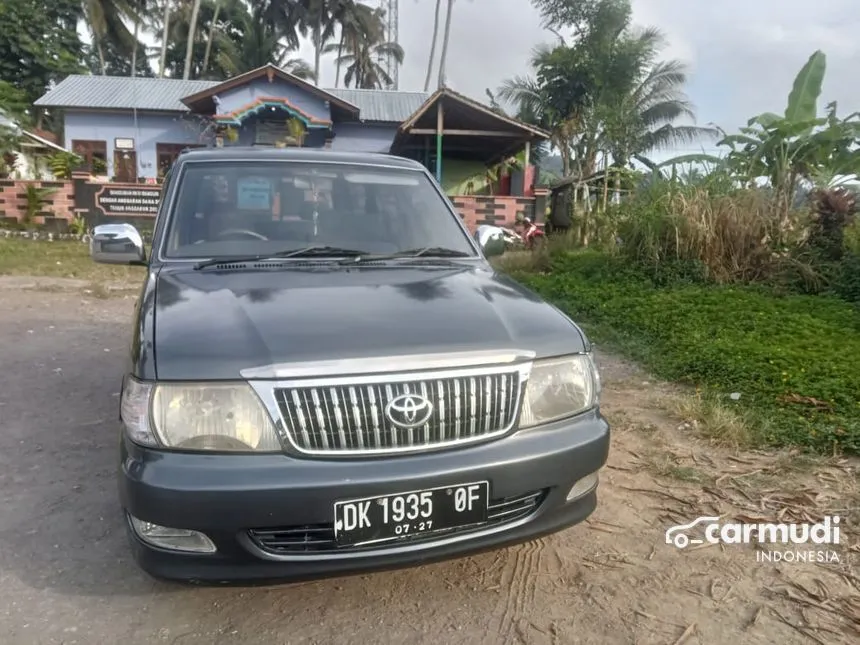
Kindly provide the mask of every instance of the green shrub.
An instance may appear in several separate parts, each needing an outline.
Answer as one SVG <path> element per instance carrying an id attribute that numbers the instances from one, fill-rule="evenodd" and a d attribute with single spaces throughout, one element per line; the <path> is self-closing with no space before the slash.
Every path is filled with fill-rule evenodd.
<path id="1" fill-rule="evenodd" d="M 849 304 L 832 297 L 796 295 L 778 296 L 764 286 L 704 285 L 690 282 L 659 289 L 654 279 L 621 258 L 593 252 L 557 253 L 551 261 L 551 272 L 542 275 L 519 273 L 514 276 L 555 303 L 584 325 L 597 342 L 609 342 L 645 364 L 660 377 L 695 384 L 723 397 L 734 392 L 742 394 L 738 406 L 760 418 L 761 442 L 777 445 L 799 445 L 824 450 L 860 451 L 860 313 Z"/>
<path id="2" fill-rule="evenodd" d="M 833 270 L 832 281 L 832 290 L 834 294 L 843 299 L 850 302 L 860 304 L 860 252 L 847 251 Z"/>
<path id="3" fill-rule="evenodd" d="M 844 230 L 844 241 L 846 250 L 857 255 L 860 255 L 860 219 L 855 218 L 854 222 Z"/>

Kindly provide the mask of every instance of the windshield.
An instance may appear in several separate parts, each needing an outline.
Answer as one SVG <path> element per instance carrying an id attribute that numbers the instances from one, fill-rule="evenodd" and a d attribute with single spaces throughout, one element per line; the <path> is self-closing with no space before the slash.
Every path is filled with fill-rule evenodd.
<path id="1" fill-rule="evenodd" d="M 350 249 L 372 254 L 398 253 L 417 248 L 439 247 L 477 256 L 468 237 L 458 224 L 444 200 L 424 174 L 416 171 L 340 164 L 307 164 L 286 161 L 230 162 L 190 163 L 183 170 L 168 226 L 164 255 L 171 258 L 211 258 L 267 254 L 312 246 L 326 246 Z"/>

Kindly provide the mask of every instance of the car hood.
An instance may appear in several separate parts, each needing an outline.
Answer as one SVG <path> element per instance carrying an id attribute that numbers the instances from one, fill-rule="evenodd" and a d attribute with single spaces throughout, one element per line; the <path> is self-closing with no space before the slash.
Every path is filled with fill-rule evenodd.
<path id="1" fill-rule="evenodd" d="M 464 263 L 438 266 L 385 266 L 339 267 L 311 263 L 306 267 L 224 271 L 209 269 L 197 271 L 189 267 L 163 267 L 156 276 L 154 297 L 145 299 L 152 311 L 143 313 L 142 319 L 151 321 L 156 378 L 170 380 L 239 378 L 241 370 L 294 361 L 312 361 L 474 350 L 532 350 L 540 357 L 584 351 L 586 342 L 579 328 L 556 309 L 519 284 L 485 266 Z"/>

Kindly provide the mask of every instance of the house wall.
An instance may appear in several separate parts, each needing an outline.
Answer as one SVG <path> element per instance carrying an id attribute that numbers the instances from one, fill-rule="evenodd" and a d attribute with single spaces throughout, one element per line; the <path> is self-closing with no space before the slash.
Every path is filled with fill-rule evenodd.
<path id="1" fill-rule="evenodd" d="M 334 137 L 331 146 L 331 150 L 346 152 L 389 153 L 398 128 L 398 124 L 376 124 L 348 123 L 334 123 L 333 128 Z"/>
<path id="2" fill-rule="evenodd" d="M 40 154 L 36 154 L 19 151 L 13 153 L 16 158 L 12 170 L 13 179 L 26 180 L 41 180 L 50 181 L 54 178 L 49 166 L 49 155 L 44 153 Z"/>
<path id="3" fill-rule="evenodd" d="M 442 165 L 442 176 L 441 185 L 448 195 L 466 194 L 468 182 L 472 181 L 472 191 L 478 191 L 487 186 L 487 167 L 481 162 L 443 158 Z"/>
<path id="4" fill-rule="evenodd" d="M 218 114 L 227 114 L 248 105 L 261 98 L 268 97 L 285 98 L 295 107 L 318 119 L 329 121 L 331 119 L 330 110 L 326 102 L 322 99 L 298 87 L 279 79 L 273 79 L 271 83 L 266 79 L 256 79 L 243 86 L 234 88 L 217 95 L 218 101 Z"/>
<path id="5" fill-rule="evenodd" d="M 138 177 L 153 178 L 157 176 L 156 143 L 191 144 L 208 143 L 208 138 L 202 137 L 200 124 L 191 117 L 168 113 L 146 113 L 138 112 L 136 118 L 133 112 L 70 111 L 65 112 L 64 123 L 65 147 L 70 150 L 72 140 L 97 140 L 106 142 L 108 161 L 108 177 L 115 174 L 113 159 L 115 138 L 134 138 L 137 155 Z"/>

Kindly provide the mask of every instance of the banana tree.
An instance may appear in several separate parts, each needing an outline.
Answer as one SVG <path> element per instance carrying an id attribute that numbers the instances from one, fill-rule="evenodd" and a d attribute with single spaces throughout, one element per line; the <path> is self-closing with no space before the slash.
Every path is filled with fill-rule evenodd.
<path id="1" fill-rule="evenodd" d="M 826 55 L 817 50 L 798 73 L 788 100 L 784 115 L 765 113 L 752 118 L 740 132 L 723 138 L 718 144 L 729 148 L 727 163 L 737 176 L 750 183 L 761 177 L 767 178 L 786 218 L 799 188 L 803 184 L 819 187 L 831 187 L 834 183 L 852 179 L 860 172 L 860 154 L 856 151 L 860 138 L 860 122 L 856 113 L 843 120 L 836 116 L 836 103 L 828 104 L 826 117 L 818 117 L 817 104 L 826 70 Z"/>

